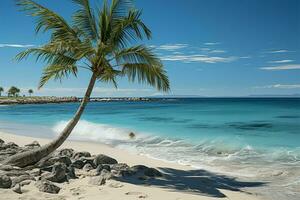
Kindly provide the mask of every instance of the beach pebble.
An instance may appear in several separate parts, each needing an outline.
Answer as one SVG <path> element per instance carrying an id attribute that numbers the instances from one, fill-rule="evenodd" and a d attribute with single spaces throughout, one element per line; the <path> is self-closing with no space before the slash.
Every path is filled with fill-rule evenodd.
<path id="1" fill-rule="evenodd" d="M 11 178 L 6 175 L 0 175 L 0 188 L 10 188 L 12 184 L 12 182 Z"/>
<path id="2" fill-rule="evenodd" d="M 100 154 L 96 156 L 94 160 L 94 164 L 97 166 L 100 164 L 116 164 L 118 163 L 116 159 L 115 161 L 115 159 L 105 155 L 101 154 Z"/>
<path id="3" fill-rule="evenodd" d="M 20 184 L 16 184 L 12 189 L 13 191 L 19 194 L 21 194 L 22 193 Z"/>
<path id="4" fill-rule="evenodd" d="M 46 180 L 41 180 L 43 181 L 37 181 L 35 185 L 39 190 L 39 191 L 49 193 L 55 194 L 59 193 L 60 189 L 61 188 L 57 186 L 51 182 Z"/>

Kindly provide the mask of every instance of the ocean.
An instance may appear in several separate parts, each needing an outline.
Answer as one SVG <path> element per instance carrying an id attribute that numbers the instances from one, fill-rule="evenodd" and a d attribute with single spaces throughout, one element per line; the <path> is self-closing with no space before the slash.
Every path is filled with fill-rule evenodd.
<path id="1" fill-rule="evenodd" d="M 190 165 L 196 168 L 203 168 L 240 177 L 267 182 L 270 187 L 261 192 L 279 191 L 284 189 L 285 193 L 275 192 L 268 193 L 279 199 L 292 198 L 299 199 L 300 191 L 300 98 L 168 98 L 145 102 L 90 102 L 78 125 L 77 125 L 70 138 L 74 140 L 88 140 L 101 142 L 139 154 L 166 161 Z M 31 136 L 52 138 L 61 131 L 75 112 L 79 104 L 75 103 L 61 104 L 19 105 L 0 106 L 0 131 Z M 133 139 L 128 136 L 131 131 L 137 136 Z"/>

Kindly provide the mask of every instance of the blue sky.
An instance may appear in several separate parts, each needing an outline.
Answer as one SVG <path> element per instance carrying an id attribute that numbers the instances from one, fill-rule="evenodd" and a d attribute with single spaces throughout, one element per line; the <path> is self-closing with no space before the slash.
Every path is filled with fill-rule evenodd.
<path id="1" fill-rule="evenodd" d="M 171 94 L 178 95 L 229 96 L 244 96 L 256 94 L 300 94 L 300 1 L 294 0 L 185 0 L 136 0 L 136 7 L 143 9 L 143 19 L 153 32 L 153 40 L 144 42 L 153 47 L 162 60 L 167 70 L 171 83 Z M 17 63 L 12 59 L 19 52 L 31 46 L 37 46 L 46 42 L 50 34 L 34 34 L 34 19 L 19 11 L 13 0 L 2 0 L 0 4 L 0 86 L 7 88 L 13 85 L 18 86 L 25 93 L 30 88 L 36 90 L 44 63 L 36 63 L 34 58 Z M 39 91 L 35 91 L 37 95 L 82 95 L 88 82 L 90 74 L 86 71 L 80 71 L 78 78 L 72 78 L 65 80 L 61 83 L 52 81 Z M 119 89 L 115 90 L 111 85 L 98 83 L 93 94 L 95 96 L 147 96 L 161 94 L 148 86 L 129 83 L 125 79 L 119 81 Z M 64 17 L 70 21 L 72 12 L 77 8 L 68 0 L 54 1 L 38 0 L 36 1 L 58 12 Z"/>

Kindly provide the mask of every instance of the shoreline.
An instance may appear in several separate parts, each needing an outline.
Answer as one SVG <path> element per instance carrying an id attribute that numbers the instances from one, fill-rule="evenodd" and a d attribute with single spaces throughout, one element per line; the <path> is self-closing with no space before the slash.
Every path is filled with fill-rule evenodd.
<path id="1" fill-rule="evenodd" d="M 67 97 L 43 96 L 45 97 L 39 96 L 41 97 L 38 96 L 34 97 L 0 97 L 0 105 L 12 105 L 33 104 L 41 104 L 70 103 L 81 102 L 83 98 L 75 97 Z M 120 97 L 91 97 L 89 102 L 107 102 L 124 101 L 128 102 L 129 101 L 153 101 L 153 99 L 151 98 L 137 97 L 124 97 L 118 98 Z"/>
<path id="2" fill-rule="evenodd" d="M 120 188 L 112 188 L 107 185 L 103 186 L 98 186 L 98 189 L 91 194 L 87 194 L 86 192 L 82 192 L 87 198 L 85 199 L 93 199 L 101 196 L 103 199 L 135 199 L 134 195 L 130 196 L 125 194 L 124 189 L 129 190 L 128 192 L 132 192 L 134 190 L 136 194 L 139 192 L 143 192 L 147 194 L 147 199 L 159 199 L 163 197 L 166 199 L 197 199 L 202 200 L 217 199 L 217 193 L 224 194 L 229 199 L 243 199 L 256 200 L 260 198 L 256 195 L 252 195 L 240 188 L 241 191 L 233 191 L 233 188 L 216 187 L 218 177 L 222 177 L 225 175 L 218 174 L 214 174 L 203 169 L 197 170 L 189 166 L 176 163 L 172 163 L 150 158 L 143 155 L 137 155 L 122 149 L 118 149 L 101 143 L 82 141 L 73 141 L 67 140 L 61 148 L 72 148 L 78 151 L 87 151 L 93 154 L 97 154 L 101 153 L 112 157 L 116 159 L 121 163 L 125 163 L 131 166 L 140 164 L 156 168 L 164 172 L 165 170 L 175 172 L 174 175 L 177 179 L 182 180 L 182 184 L 186 184 L 185 188 L 178 189 L 173 185 L 167 185 L 151 184 L 151 186 L 137 185 L 125 182 L 111 181 L 116 183 L 124 185 Z M 7 142 L 14 142 L 19 145 L 22 146 L 36 140 L 42 145 L 50 141 L 49 139 L 24 136 L 0 132 L 0 138 Z M 62 194 L 55 195 L 57 196 L 63 195 L 67 199 L 73 199 L 69 197 L 71 191 L 67 190 L 74 188 L 73 186 L 84 183 L 84 180 L 78 180 L 76 179 L 66 186 L 67 189 L 63 189 Z M 7 192 L 6 190 L 0 189 L 0 196 L 4 195 L 6 199 L 12 199 L 16 197 L 20 197 L 20 195 L 13 192 Z M 200 177 L 198 183 L 195 178 L 190 180 L 182 175 L 191 176 L 199 176 L 199 172 L 207 174 L 214 177 L 207 177 L 207 180 L 203 179 L 204 175 Z M 95 190 L 95 188 L 84 184 L 82 187 Z M 31 191 L 26 193 L 27 196 L 35 195 Z M 195 181 L 200 185 L 195 185 Z M 210 191 L 212 189 L 216 190 L 214 192 Z M 104 191 L 106 194 L 102 196 Z"/>

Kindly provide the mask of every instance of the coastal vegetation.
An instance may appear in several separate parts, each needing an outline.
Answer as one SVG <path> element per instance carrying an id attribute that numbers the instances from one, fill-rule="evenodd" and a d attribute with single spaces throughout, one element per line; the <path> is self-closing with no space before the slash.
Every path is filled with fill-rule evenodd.
<path id="1" fill-rule="evenodd" d="M 0 87 L 0 98 L 2 96 L 2 92 L 4 92 L 4 88 L 2 87 Z"/>
<path id="2" fill-rule="evenodd" d="M 4 163 L 21 167 L 24 167 L 38 162 L 41 158 L 45 157 L 57 149 L 68 137 L 78 122 L 88 102 L 96 82 L 106 82 L 111 83 L 117 88 L 117 82 L 120 78 L 127 77 L 130 82 L 135 81 L 152 86 L 162 91 L 168 91 L 170 87 L 167 75 L 160 60 L 152 51 L 152 50 L 144 45 L 138 44 L 138 41 L 145 38 L 150 39 L 152 34 L 150 30 L 143 22 L 141 18 L 142 11 L 134 9 L 132 2 L 128 0 L 112 0 L 111 5 L 104 3 L 101 9 L 92 9 L 89 0 L 73 0 L 79 9 L 73 14 L 71 23 L 67 22 L 63 17 L 56 13 L 31 0 L 21 0 L 17 3 L 27 14 L 36 18 L 36 32 L 49 32 L 51 36 L 50 41 L 42 46 L 29 49 L 17 55 L 17 60 L 21 60 L 31 55 L 37 56 L 37 60 L 45 61 L 47 65 L 44 69 L 39 85 L 39 88 L 43 87 L 50 79 L 59 80 L 69 76 L 77 76 L 80 68 L 82 68 L 90 71 L 91 77 L 84 97 L 77 111 L 74 116 L 56 139 L 50 143 L 39 148 L 17 154 L 8 158 Z M 84 67 L 81 63 L 85 63 Z"/>
<path id="3" fill-rule="evenodd" d="M 11 96 L 14 97 L 18 97 L 20 92 L 20 89 L 14 86 L 10 87 L 10 88 L 7 93 L 9 98 Z"/>
<path id="4" fill-rule="evenodd" d="M 35 92 L 31 89 L 28 90 L 29 96 L 30 96 Z"/>

